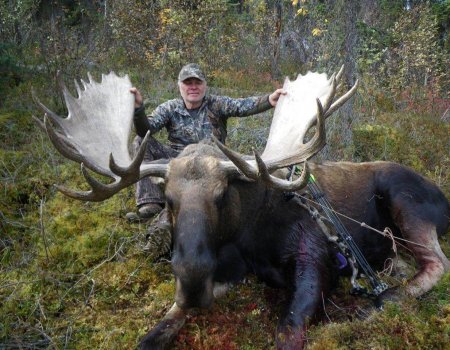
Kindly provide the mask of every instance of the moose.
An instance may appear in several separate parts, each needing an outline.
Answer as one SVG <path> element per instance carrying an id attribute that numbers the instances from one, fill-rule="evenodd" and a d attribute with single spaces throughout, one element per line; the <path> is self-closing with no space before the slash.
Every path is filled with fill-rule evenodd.
<path id="1" fill-rule="evenodd" d="M 65 157 L 81 164 L 81 170 L 92 190 L 79 191 L 57 186 L 66 196 L 85 201 L 103 201 L 145 176 L 164 178 L 166 202 L 172 228 L 172 250 L 171 263 L 176 283 L 175 302 L 165 316 L 140 342 L 141 349 L 160 349 L 168 347 L 184 323 L 190 308 L 207 308 L 231 286 L 243 279 L 246 274 L 252 273 L 269 286 L 283 289 L 286 294 L 286 302 L 277 327 L 276 342 L 279 349 L 299 349 L 305 345 L 305 325 L 321 311 L 323 296 L 331 291 L 340 272 L 336 263 L 336 247 L 330 243 L 318 222 L 300 201 L 287 199 L 286 193 L 301 193 L 307 184 L 310 172 L 314 175 L 326 197 L 339 212 L 380 230 L 389 227 L 395 238 L 402 238 L 418 264 L 418 271 L 404 288 L 393 287 L 383 293 L 382 298 L 392 300 L 406 296 L 417 297 L 430 290 L 450 267 L 450 263 L 439 245 L 438 237 L 447 231 L 450 214 L 449 203 L 438 187 L 412 170 L 396 163 L 380 161 L 363 163 L 337 162 L 312 163 L 307 161 L 323 148 L 326 142 L 325 121 L 356 92 L 357 83 L 340 97 L 336 97 L 342 70 L 328 78 L 326 74 L 312 73 L 298 76 L 295 81 L 285 80 L 286 96 L 282 96 L 276 107 L 266 146 L 262 154 L 254 153 L 254 157 L 239 154 L 216 140 L 187 146 L 177 158 L 164 162 L 142 163 L 146 140 L 133 158 L 129 155 L 128 144 L 132 121 L 133 103 L 128 76 L 119 77 L 113 73 L 103 76 L 100 84 L 89 75 L 89 82 L 82 81 L 84 90 L 75 82 L 79 97 L 73 97 L 60 78 L 60 83 L 68 111 L 68 117 L 62 118 L 51 111 L 35 97 L 35 101 L 45 113 L 44 122 L 36 118 L 60 153 Z M 345 222 L 346 227 L 371 265 L 379 270 L 393 253 L 390 239 L 352 222 Z M 304 163 L 302 175 L 287 180 L 287 167 Z M 112 182 L 104 183 L 93 177 L 87 169 L 111 178 Z"/>

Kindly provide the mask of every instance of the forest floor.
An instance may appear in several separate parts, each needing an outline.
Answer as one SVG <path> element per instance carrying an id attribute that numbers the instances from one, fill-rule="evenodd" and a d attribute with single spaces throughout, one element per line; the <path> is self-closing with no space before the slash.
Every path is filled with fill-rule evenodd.
<path id="1" fill-rule="evenodd" d="M 78 165 L 63 160 L 51 146 L 45 135 L 32 124 L 30 113 L 3 112 L 0 116 L 0 162 L 2 171 L 0 185 L 0 258 L 0 349 L 132 349 L 149 329 L 156 324 L 173 303 L 174 281 L 168 257 L 153 261 L 142 249 L 145 240 L 146 224 L 128 224 L 124 214 L 134 208 L 134 189 L 126 189 L 114 197 L 101 203 L 80 202 L 66 198 L 53 187 L 54 182 L 68 187 L 85 189 Z M 324 300 L 324 315 L 307 329 L 308 349 L 447 349 L 450 342 L 450 274 L 446 274 L 435 287 L 419 299 L 408 299 L 400 303 L 387 303 L 382 312 L 373 311 L 370 301 L 349 295 L 350 283 L 345 278 L 334 294 Z M 432 180 L 450 197 L 449 124 L 435 116 L 405 112 L 377 110 L 351 126 L 352 139 L 344 148 L 340 147 L 340 131 L 349 126 L 340 124 L 330 136 L 329 145 L 336 159 L 359 160 L 388 159 L 406 164 Z M 274 349 L 274 336 L 283 293 L 266 287 L 250 276 L 246 282 L 236 287 L 208 311 L 191 315 L 176 340 L 174 349 Z M 260 147 L 266 136 L 270 117 L 268 113 L 261 118 L 248 118 L 234 122 L 229 126 L 230 146 L 248 153 L 252 146 Z M 450 256 L 449 234 L 440 239 L 445 255 Z M 387 278 L 390 282 L 405 283 L 401 280 Z M 359 113 L 364 114 L 359 105 L 354 104 Z"/>

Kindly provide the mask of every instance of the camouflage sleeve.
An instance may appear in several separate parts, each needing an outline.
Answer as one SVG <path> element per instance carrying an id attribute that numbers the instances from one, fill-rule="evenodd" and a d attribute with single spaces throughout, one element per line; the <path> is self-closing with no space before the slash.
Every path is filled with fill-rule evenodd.
<path id="1" fill-rule="evenodd" d="M 226 118 L 231 117 L 244 117 L 263 112 L 273 107 L 271 105 L 269 102 L 269 94 L 266 95 L 253 97 L 244 98 L 240 98 L 236 99 L 224 96 L 211 96 L 211 110 L 215 112 L 216 114 Z"/>
<path id="2" fill-rule="evenodd" d="M 150 128 L 151 134 L 155 133 L 160 130 L 167 125 L 170 120 L 171 111 L 170 106 L 170 102 L 172 101 L 168 101 L 158 106 L 151 114 L 148 119 Z"/>
<path id="3" fill-rule="evenodd" d="M 162 129 L 167 123 L 169 119 L 169 114 L 163 103 L 155 109 L 150 116 L 146 116 L 144 106 L 135 109 L 134 115 L 134 119 L 133 119 L 137 135 L 144 137 L 149 129 L 151 135 Z"/>
<path id="4" fill-rule="evenodd" d="M 145 109 L 144 105 L 141 106 L 137 108 L 136 108 L 134 112 L 134 116 L 133 120 L 137 135 L 141 137 L 144 137 L 146 133 L 150 128 L 148 120 L 145 114 Z"/>

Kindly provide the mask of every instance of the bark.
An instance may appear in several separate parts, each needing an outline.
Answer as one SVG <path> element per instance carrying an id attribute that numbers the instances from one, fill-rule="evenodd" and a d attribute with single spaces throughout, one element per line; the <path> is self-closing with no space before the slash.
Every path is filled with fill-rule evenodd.
<path id="1" fill-rule="evenodd" d="M 268 7 L 269 5 L 273 12 L 274 24 L 273 35 L 271 39 L 272 43 L 271 71 L 271 75 L 273 80 L 279 80 L 281 76 L 280 63 L 281 40 L 282 38 L 281 34 L 282 32 L 282 23 L 283 19 L 282 17 L 283 13 L 282 0 L 277 0 L 273 1 L 267 1 Z"/>

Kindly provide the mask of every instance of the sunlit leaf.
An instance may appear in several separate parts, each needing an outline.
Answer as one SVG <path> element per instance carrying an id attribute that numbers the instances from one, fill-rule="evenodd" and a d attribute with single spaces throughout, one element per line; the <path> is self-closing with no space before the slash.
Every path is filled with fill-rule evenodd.
<path id="1" fill-rule="evenodd" d="M 306 16 L 308 14 L 308 10 L 305 8 L 303 7 L 301 8 L 297 11 L 296 16 Z"/>
<path id="2" fill-rule="evenodd" d="M 325 32 L 319 28 L 314 28 L 311 33 L 312 33 L 313 36 L 319 36 L 323 34 L 321 33 Z"/>

